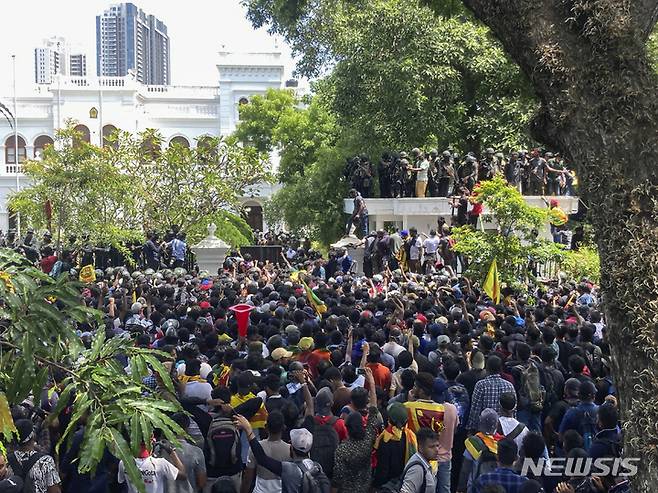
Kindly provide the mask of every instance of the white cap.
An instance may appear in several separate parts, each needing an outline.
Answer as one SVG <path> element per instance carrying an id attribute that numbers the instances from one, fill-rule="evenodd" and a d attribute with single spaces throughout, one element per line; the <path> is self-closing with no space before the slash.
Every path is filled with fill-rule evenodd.
<path id="1" fill-rule="evenodd" d="M 313 442 L 313 438 L 312 434 L 308 430 L 304 428 L 298 429 L 291 429 L 290 434 L 291 444 L 294 449 L 304 453 L 308 453 L 311 450 Z"/>

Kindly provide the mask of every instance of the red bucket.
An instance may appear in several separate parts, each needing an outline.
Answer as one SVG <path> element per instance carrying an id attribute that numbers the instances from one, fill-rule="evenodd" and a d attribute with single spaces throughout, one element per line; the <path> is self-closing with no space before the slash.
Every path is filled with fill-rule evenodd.
<path id="1" fill-rule="evenodd" d="M 247 329 L 249 325 L 249 314 L 255 307 L 250 305 L 244 304 L 240 304 L 229 307 L 230 310 L 234 312 L 238 325 L 238 332 L 240 337 L 246 338 L 247 333 Z"/>

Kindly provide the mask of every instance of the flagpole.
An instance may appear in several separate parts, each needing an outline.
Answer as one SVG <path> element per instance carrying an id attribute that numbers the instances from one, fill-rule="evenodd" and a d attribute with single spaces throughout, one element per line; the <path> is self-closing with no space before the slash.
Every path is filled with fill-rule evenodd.
<path id="1" fill-rule="evenodd" d="M 20 192 L 19 160 L 18 133 L 17 129 L 18 125 L 17 101 L 16 86 L 16 55 L 12 53 L 13 77 L 13 95 L 14 139 L 14 146 L 15 154 L 14 152 L 16 179 L 16 187 L 17 193 Z M 20 238 L 21 223 L 20 218 L 20 212 L 16 212 L 17 237 Z"/>

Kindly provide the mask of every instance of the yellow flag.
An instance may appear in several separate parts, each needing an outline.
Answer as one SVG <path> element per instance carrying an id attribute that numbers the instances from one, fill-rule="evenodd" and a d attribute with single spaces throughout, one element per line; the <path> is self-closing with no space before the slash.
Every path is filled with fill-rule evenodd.
<path id="1" fill-rule="evenodd" d="M 495 304 L 498 304 L 500 300 L 500 283 L 496 260 L 495 257 L 492 262 L 487 276 L 483 285 L 483 289 L 488 296 L 493 300 Z"/>
<path id="2" fill-rule="evenodd" d="M 96 277 L 94 267 L 93 265 L 86 265 L 80 270 L 79 279 L 82 282 L 87 283 L 91 283 L 96 281 Z"/>

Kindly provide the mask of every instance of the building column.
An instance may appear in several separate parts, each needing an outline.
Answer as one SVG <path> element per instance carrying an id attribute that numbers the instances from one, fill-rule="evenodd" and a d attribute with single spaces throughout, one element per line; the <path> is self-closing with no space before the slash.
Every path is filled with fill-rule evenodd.
<path id="1" fill-rule="evenodd" d="M 408 230 L 408 217 L 407 215 L 403 215 L 402 220 L 402 228 L 403 230 L 406 229 Z"/>
<path id="2" fill-rule="evenodd" d="M 382 216 L 381 215 L 377 215 L 376 217 L 375 215 L 375 226 L 376 230 L 383 230 L 384 228 L 384 220 Z"/>

